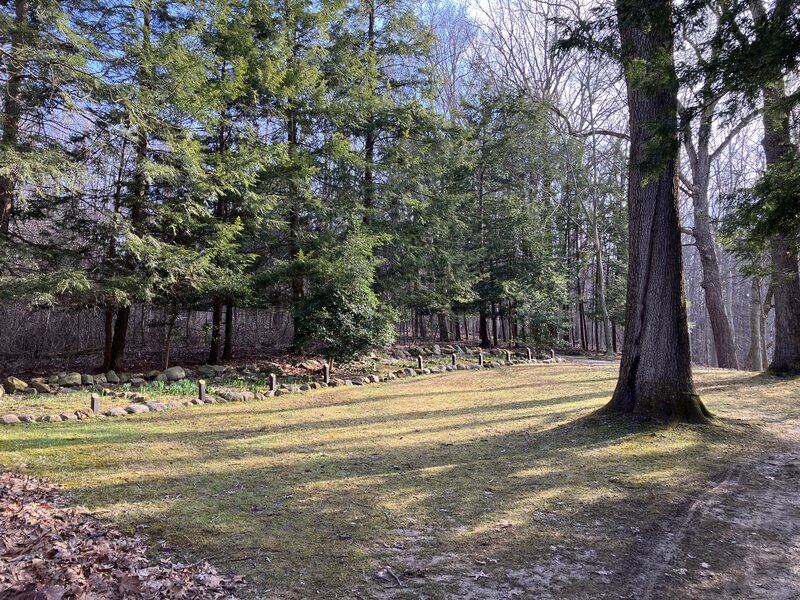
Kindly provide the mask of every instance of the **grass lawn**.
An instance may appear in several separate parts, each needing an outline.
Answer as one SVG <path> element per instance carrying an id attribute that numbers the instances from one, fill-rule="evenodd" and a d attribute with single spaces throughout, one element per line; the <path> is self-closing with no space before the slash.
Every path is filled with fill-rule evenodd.
<path id="1" fill-rule="evenodd" d="M 716 425 L 648 428 L 587 415 L 609 398 L 616 379 L 616 365 L 566 363 L 450 373 L 363 387 L 333 388 L 252 403 L 208 405 L 126 418 L 0 428 L 0 466 L 46 477 L 65 486 L 76 502 L 127 530 L 145 532 L 153 543 L 245 576 L 254 593 L 265 598 L 370 598 L 535 597 L 573 598 L 598 597 L 613 575 L 612 568 L 634 549 L 637 539 L 736 463 L 785 445 L 800 416 L 800 381 L 719 370 L 696 370 L 696 383 L 705 402 L 718 417 Z"/>

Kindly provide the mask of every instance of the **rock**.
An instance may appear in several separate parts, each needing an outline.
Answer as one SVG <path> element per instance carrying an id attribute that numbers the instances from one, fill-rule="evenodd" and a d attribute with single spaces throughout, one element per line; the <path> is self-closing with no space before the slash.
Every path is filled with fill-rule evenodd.
<path id="1" fill-rule="evenodd" d="M 148 406 L 141 404 L 130 404 L 125 407 L 125 411 L 130 414 L 140 414 L 150 412 L 150 410 Z"/>
<path id="2" fill-rule="evenodd" d="M 380 379 L 378 375 L 372 375 L 368 378 L 374 383 L 379 383 L 380 381 Z"/>
<path id="3" fill-rule="evenodd" d="M 122 408 L 118 407 L 113 407 L 101 413 L 108 417 L 114 417 L 125 416 L 128 414 L 126 410 Z"/>
<path id="4" fill-rule="evenodd" d="M 56 414 L 49 415 L 43 416 L 37 418 L 37 422 L 42 422 L 51 423 L 60 422 L 63 420 L 61 415 Z"/>
<path id="5" fill-rule="evenodd" d="M 132 386 L 136 387 L 140 387 L 145 384 L 146 384 L 146 380 L 142 378 L 138 377 L 132 377 L 129 382 Z"/>
<path id="6" fill-rule="evenodd" d="M 422 370 L 422 374 L 425 375 L 427 375 L 431 374 L 431 370 L 428 368 L 423 368 Z"/>
<path id="7" fill-rule="evenodd" d="M 86 374 L 82 374 L 81 377 L 81 381 L 82 385 L 94 385 L 94 377 L 91 375 Z"/>
<path id="8" fill-rule="evenodd" d="M 78 420 L 78 418 L 75 413 L 69 413 L 65 412 L 60 414 L 60 415 L 64 421 L 73 420 Z"/>
<path id="9" fill-rule="evenodd" d="M 162 403 L 154 401 L 148 401 L 143 404 L 152 412 L 160 412 L 165 410 L 166 406 Z"/>
<path id="10" fill-rule="evenodd" d="M 361 378 L 360 377 L 356 377 L 351 380 L 352 381 L 352 385 L 359 386 L 364 385 L 365 381 Z"/>
<path id="11" fill-rule="evenodd" d="M 34 423 L 36 419 L 33 415 L 20 415 L 19 418 L 21 422 L 26 423 Z"/>
<path id="12" fill-rule="evenodd" d="M 310 382 L 308 385 L 310 389 L 320 389 L 321 385 L 319 382 Z"/>
<path id="13" fill-rule="evenodd" d="M 205 402 L 205 404 L 216 404 L 217 402 L 217 400 L 213 397 L 206 397 Z"/>
<path id="14" fill-rule="evenodd" d="M 255 395 L 253 392 L 247 391 L 243 391 L 242 390 L 241 395 L 244 401 L 251 401 L 255 399 Z"/>
<path id="15" fill-rule="evenodd" d="M 182 367 L 178 366 L 174 366 L 167 369 L 163 373 L 168 381 L 178 381 L 182 380 L 186 378 L 186 372 Z"/>
<path id="16" fill-rule="evenodd" d="M 107 373 L 106 374 L 106 379 L 108 383 L 113 384 L 119 384 L 120 380 L 119 376 L 115 373 L 116 372 L 112 370 Z"/>
<path id="17" fill-rule="evenodd" d="M 88 418 L 92 418 L 94 415 L 93 411 L 89 408 L 81 408 L 83 409 L 76 410 L 74 414 L 80 420 Z"/>
<path id="18" fill-rule="evenodd" d="M 129 373 L 119 373 L 118 376 L 121 384 L 129 383 L 133 376 Z"/>
<path id="19" fill-rule="evenodd" d="M 3 386 L 6 392 L 12 394 L 18 392 L 24 391 L 28 387 L 27 383 L 20 379 L 12 376 L 10 376 L 3 382 Z"/>
<path id="20" fill-rule="evenodd" d="M 81 384 L 81 373 L 68 373 L 63 375 L 58 378 L 58 385 L 62 385 L 65 387 L 74 387 Z"/>
<path id="21" fill-rule="evenodd" d="M 320 361 L 313 359 L 309 359 L 299 364 L 298 366 L 307 370 L 314 371 L 322 369 L 323 365 Z"/>
<path id="22" fill-rule="evenodd" d="M 31 382 L 30 387 L 37 391 L 38 393 L 45 394 L 49 394 L 52 392 L 52 388 L 46 383 L 35 382 Z"/>
<path id="23" fill-rule="evenodd" d="M 402 370 L 402 371 L 404 375 L 411 377 L 413 377 L 417 376 L 417 373 L 413 368 L 407 367 Z"/>
<path id="24" fill-rule="evenodd" d="M 183 402 L 177 401 L 171 401 L 166 404 L 166 406 L 170 409 L 174 409 L 183 408 L 184 406 Z"/>
<path id="25" fill-rule="evenodd" d="M 330 381 L 328 385 L 331 387 L 334 387 L 341 386 L 345 385 L 345 380 L 337 378 L 335 378 L 331 380 Z"/>
<path id="26" fill-rule="evenodd" d="M 432 348 L 432 353 L 437 356 L 440 356 L 442 352 L 441 348 L 438 344 L 434 344 Z"/>
<path id="27" fill-rule="evenodd" d="M 217 372 L 212 365 L 203 364 L 197 368 L 197 373 L 199 377 L 209 379 L 215 377 Z"/>
<path id="28" fill-rule="evenodd" d="M 59 376 L 57 375 L 53 375 L 49 377 L 48 377 L 46 382 L 50 385 L 56 385 L 58 384 Z"/>
<path id="29" fill-rule="evenodd" d="M 164 383 L 168 382 L 168 379 L 166 375 L 162 373 L 158 374 L 160 375 L 157 375 L 154 381 L 159 382 L 164 382 Z"/>
<path id="30" fill-rule="evenodd" d="M 16 424 L 21 422 L 17 416 L 13 414 L 8 414 L 0 416 L 0 424 Z"/>
<path id="31" fill-rule="evenodd" d="M 300 386 L 300 390 L 303 391 L 307 391 L 311 389 L 309 384 L 304 384 Z"/>
<path id="32" fill-rule="evenodd" d="M 234 402 L 244 402 L 244 397 L 241 392 L 229 392 L 222 395 L 228 400 Z"/>
<path id="33" fill-rule="evenodd" d="M 101 385 L 108 383 L 107 376 L 104 374 L 99 374 L 94 376 L 93 376 L 95 385 L 96 384 Z"/>
<path id="34" fill-rule="evenodd" d="M 262 393 L 255 393 L 255 400 L 260 401 L 265 399 L 265 395 Z"/>
<path id="35" fill-rule="evenodd" d="M 283 375 L 283 371 L 282 367 L 278 364 L 273 362 L 268 363 L 262 368 L 262 372 L 268 374 L 272 373 L 278 376 Z"/>

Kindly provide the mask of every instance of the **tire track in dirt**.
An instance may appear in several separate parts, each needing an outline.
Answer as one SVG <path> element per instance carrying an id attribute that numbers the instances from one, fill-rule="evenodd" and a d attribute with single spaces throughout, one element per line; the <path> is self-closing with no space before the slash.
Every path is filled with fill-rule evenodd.
<path id="1" fill-rule="evenodd" d="M 642 536 L 642 542 L 636 545 L 610 587 L 618 597 L 642 600 L 658 600 L 672 598 L 739 598 L 771 600 L 786 600 L 800 598 L 800 449 L 762 457 L 754 461 L 732 466 L 718 483 L 686 504 L 676 517 L 663 521 Z"/>

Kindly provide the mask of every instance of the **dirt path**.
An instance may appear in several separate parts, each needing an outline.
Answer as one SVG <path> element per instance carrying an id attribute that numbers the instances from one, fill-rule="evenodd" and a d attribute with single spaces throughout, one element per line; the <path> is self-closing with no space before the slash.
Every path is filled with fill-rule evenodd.
<path id="1" fill-rule="evenodd" d="M 723 479 L 682 508 L 679 515 L 665 520 L 648 533 L 628 558 L 626 567 L 611 585 L 618 597 L 646 600 L 670 598 L 714 598 L 784 600 L 800 598 L 800 446 L 795 441 L 793 449 L 765 456 L 749 463 L 734 465 Z"/>

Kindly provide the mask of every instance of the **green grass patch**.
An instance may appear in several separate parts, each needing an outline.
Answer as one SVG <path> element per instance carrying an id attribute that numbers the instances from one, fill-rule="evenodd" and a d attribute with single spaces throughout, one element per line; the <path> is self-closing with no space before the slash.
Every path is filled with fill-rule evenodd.
<path id="1" fill-rule="evenodd" d="M 704 400 L 719 417 L 717 425 L 646 429 L 623 421 L 587 417 L 610 397 L 616 378 L 616 366 L 591 367 L 561 364 L 451 373 L 358 388 L 334 388 L 253 403 L 209 405 L 141 416 L 63 424 L 0 428 L 0 466 L 49 478 L 65 485 L 76 501 L 131 532 L 138 526 L 156 543 L 241 574 L 263 596 L 284 598 L 381 596 L 384 584 L 374 576 L 382 565 L 393 564 L 406 584 L 397 597 L 458 597 L 476 564 L 499 565 L 509 574 L 552 562 L 553 548 L 589 548 L 598 561 L 627 551 L 631 528 L 644 529 L 734 462 L 778 443 L 773 425 L 800 418 L 800 382 L 718 370 L 698 371 L 697 383 Z M 586 582 L 564 580 L 554 592 L 567 599 L 587 593 Z M 409 575 L 396 564 L 416 564 L 424 575 Z"/>

